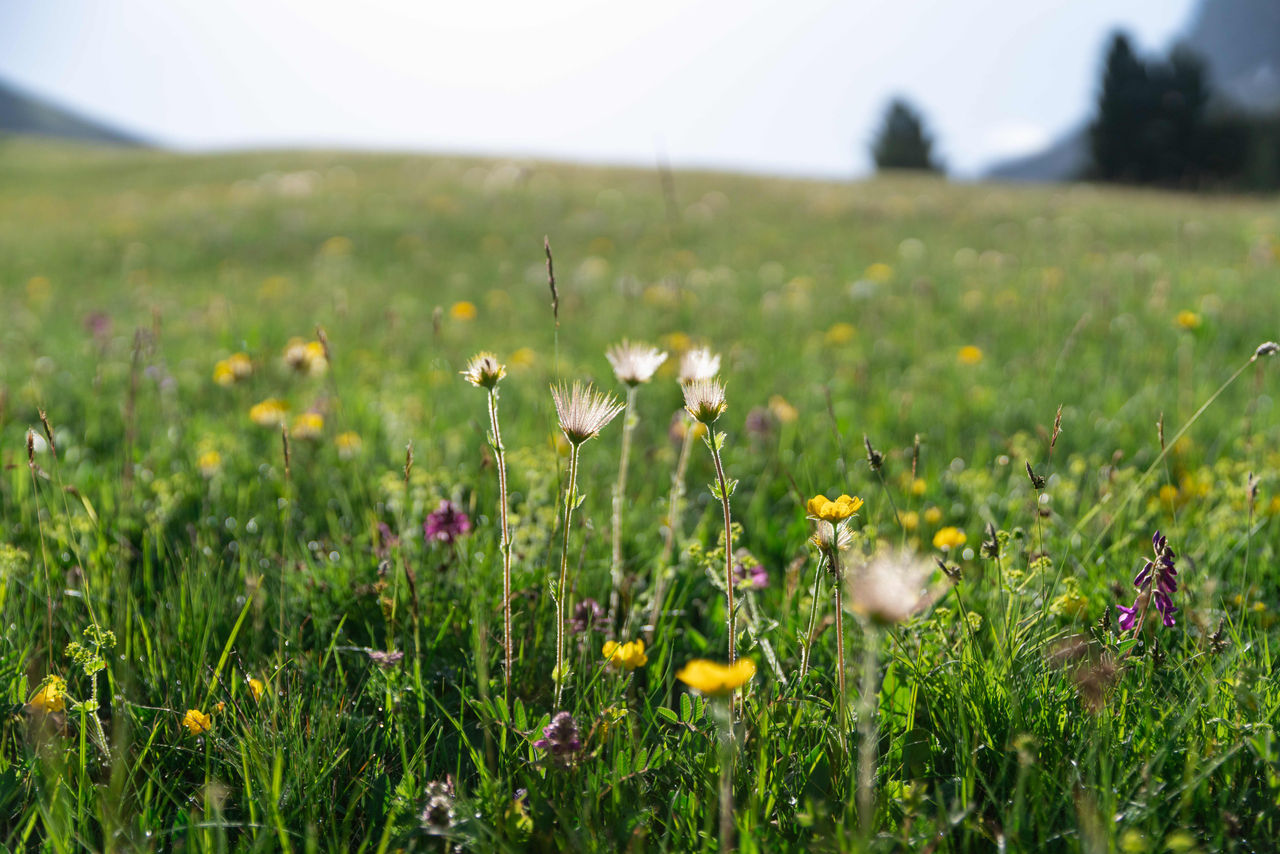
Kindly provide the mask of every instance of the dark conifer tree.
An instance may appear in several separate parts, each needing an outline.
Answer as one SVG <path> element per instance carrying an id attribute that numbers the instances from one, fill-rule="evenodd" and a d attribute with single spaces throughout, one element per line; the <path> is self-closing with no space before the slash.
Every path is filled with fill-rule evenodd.
<path id="1" fill-rule="evenodd" d="M 887 110 L 884 121 L 872 145 L 872 154 L 878 171 L 893 170 L 919 170 L 939 172 L 943 169 L 933 158 L 933 140 L 926 132 L 921 114 L 904 99 L 895 98 Z"/>

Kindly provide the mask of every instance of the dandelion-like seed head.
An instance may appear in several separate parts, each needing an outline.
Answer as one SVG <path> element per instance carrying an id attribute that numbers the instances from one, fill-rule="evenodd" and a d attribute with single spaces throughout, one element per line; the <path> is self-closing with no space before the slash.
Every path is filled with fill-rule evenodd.
<path id="1" fill-rule="evenodd" d="M 682 355 L 678 376 L 679 380 L 682 384 L 702 380 L 711 380 L 718 374 L 721 360 L 719 355 L 712 353 L 709 348 L 702 347 L 688 350 Z"/>
<path id="2" fill-rule="evenodd" d="M 934 564 L 908 551 L 882 550 L 846 575 L 850 606 L 854 612 L 875 623 L 890 624 L 902 622 L 928 607 L 934 597 L 924 588 L 935 568 Z"/>
<path id="3" fill-rule="evenodd" d="M 632 387 L 649 382 L 657 370 L 668 358 L 667 353 L 649 345 L 640 343 L 634 343 L 625 339 L 620 343 L 613 346 L 606 352 L 606 356 L 612 367 L 618 380 Z"/>
<path id="4" fill-rule="evenodd" d="M 684 383 L 683 388 L 686 411 L 697 421 L 709 425 L 718 419 L 727 408 L 727 403 L 724 385 L 714 379 L 703 379 Z"/>
<path id="5" fill-rule="evenodd" d="M 493 353 L 482 351 L 471 358 L 465 370 L 461 372 L 466 381 L 477 387 L 493 390 L 506 373 L 506 368 Z"/>
<path id="6" fill-rule="evenodd" d="M 624 405 L 611 395 L 597 391 L 590 385 L 575 382 L 570 389 L 563 384 L 553 385 L 551 389 L 560 427 L 567 439 L 574 445 L 578 445 L 595 436 L 622 411 Z"/>

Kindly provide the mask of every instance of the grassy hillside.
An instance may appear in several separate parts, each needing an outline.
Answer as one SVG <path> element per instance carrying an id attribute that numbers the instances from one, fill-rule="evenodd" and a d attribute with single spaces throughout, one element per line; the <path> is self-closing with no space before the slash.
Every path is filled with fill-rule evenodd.
<path id="1" fill-rule="evenodd" d="M 224 850 L 443 850 L 718 850 L 723 770 L 733 787 L 732 832 L 743 850 L 1025 850 L 1258 850 L 1276 836 L 1279 757 L 1271 733 L 1280 698 L 1272 667 L 1280 489 L 1275 367 L 1253 353 L 1280 332 L 1280 210 L 1274 202 L 1069 188 L 1013 189 L 900 178 L 841 185 L 680 172 L 669 195 L 653 173 L 439 157 L 279 152 L 197 157 L 0 142 L 0 523 L 0 690 L 10 705 L 0 752 L 0 836 L 8 847 Z M 673 355 L 639 391 L 622 518 L 622 582 L 618 622 L 572 635 L 562 702 L 555 703 L 555 580 L 561 565 L 567 452 L 547 385 L 582 378 L 625 397 L 603 353 L 623 337 L 653 342 Z M 709 450 L 692 442 L 683 512 L 667 517 L 685 424 L 677 356 L 698 343 L 719 352 L 729 408 L 720 420 L 740 564 L 763 566 L 767 582 L 737 584 L 737 650 L 759 668 L 736 706 L 736 760 L 726 761 L 724 702 L 696 703 L 677 673 L 692 658 L 727 658 L 722 509 Z M 568 553 L 572 601 L 610 602 L 612 503 L 625 415 L 583 445 Z M 478 350 L 493 350 L 506 365 L 499 410 L 509 479 L 515 667 L 504 689 L 499 491 L 484 392 L 458 376 Z M 842 561 L 847 705 L 838 702 L 832 573 L 819 569 L 804 505 L 816 493 L 862 497 Z M 948 565 L 909 587 L 911 615 L 885 626 L 866 617 L 869 557 L 890 545 Z M 1157 529 L 1178 555 L 1175 625 L 1142 607 L 1137 631 L 1117 625 Z M 472 528 L 451 543 L 423 540 L 423 522 L 448 499 L 469 516 Z M 555 755 L 535 744 L 558 711 L 574 714 L 582 749 Z M 284 360 L 291 338 L 312 339 L 327 338 L 327 370 L 294 370 Z M 270 397 L 287 403 L 290 440 L 250 420 L 250 407 Z M 603 643 L 647 638 L 642 666 L 606 667 Z M 554 247 L 560 318 L 553 319 L 541 240 Z M 217 363 L 246 353 L 249 374 L 233 380 Z M 55 449 L 27 438 L 46 411 Z M 87 640 L 108 629 L 115 645 L 98 653 Z"/>

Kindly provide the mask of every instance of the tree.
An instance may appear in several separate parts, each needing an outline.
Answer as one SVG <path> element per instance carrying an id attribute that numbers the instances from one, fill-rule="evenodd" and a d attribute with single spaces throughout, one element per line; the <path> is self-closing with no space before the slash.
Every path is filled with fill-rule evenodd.
<path id="1" fill-rule="evenodd" d="M 943 168 L 932 158 L 933 139 L 926 133 L 921 115 L 915 108 L 902 98 L 895 98 L 890 104 L 881 127 L 872 145 L 872 154 L 878 171 L 893 170 L 917 170 L 941 172 Z"/>
<path id="2" fill-rule="evenodd" d="M 1151 89 L 1146 67 L 1135 54 L 1127 35 L 1119 31 L 1113 35 L 1107 54 L 1096 118 L 1089 128 L 1095 178 L 1113 181 L 1141 181 L 1142 159 L 1141 154 L 1144 116 L 1150 113 Z"/>

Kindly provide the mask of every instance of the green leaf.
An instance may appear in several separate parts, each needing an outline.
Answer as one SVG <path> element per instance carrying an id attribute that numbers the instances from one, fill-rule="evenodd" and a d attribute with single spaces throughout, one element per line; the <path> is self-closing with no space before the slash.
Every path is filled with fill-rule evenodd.
<path id="1" fill-rule="evenodd" d="M 658 716 L 669 723 L 673 724 L 677 724 L 681 723 L 680 719 L 673 710 L 665 707 L 657 707 L 655 711 Z"/>
<path id="2" fill-rule="evenodd" d="M 686 723 L 692 721 L 692 700 L 689 694 L 686 693 L 681 696 L 681 706 L 680 719 Z"/>

